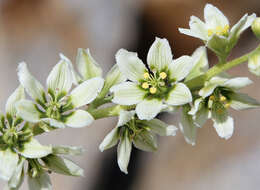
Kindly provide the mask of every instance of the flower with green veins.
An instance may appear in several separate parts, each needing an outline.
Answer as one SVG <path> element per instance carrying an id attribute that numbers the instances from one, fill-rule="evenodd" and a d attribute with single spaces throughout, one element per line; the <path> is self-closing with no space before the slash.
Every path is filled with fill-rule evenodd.
<path id="1" fill-rule="evenodd" d="M 8 188 L 16 188 L 18 189 L 22 182 L 24 173 L 24 163 L 25 159 L 35 159 L 44 157 L 52 153 L 52 146 L 44 146 L 40 144 L 37 140 L 33 138 L 33 135 L 28 122 L 24 121 L 17 113 L 15 108 L 15 104 L 19 101 L 23 100 L 25 96 L 23 87 L 19 86 L 8 99 L 5 107 L 6 113 L 5 115 L 1 114 L 0 119 L 0 174 L 0 178 L 8 181 Z"/>
<path id="2" fill-rule="evenodd" d="M 173 106 L 178 106 L 183 105 L 192 101 L 191 92 L 185 84 L 181 82 L 189 73 L 193 65 L 193 59 L 188 56 L 183 56 L 172 61 L 172 53 L 168 41 L 165 39 L 156 38 L 155 42 L 152 45 L 148 53 L 147 60 L 148 65 L 146 66 L 137 56 L 137 54 L 123 49 L 119 50 L 116 55 L 116 59 L 119 69 L 126 77 L 129 81 L 113 86 L 110 90 L 114 95 L 112 102 L 122 105 L 136 105 L 136 112 L 140 120 L 151 120 L 163 109 L 170 105 Z"/>
<path id="3" fill-rule="evenodd" d="M 156 151 L 158 146 L 157 143 L 156 134 L 163 136 L 175 136 L 177 129 L 174 125 L 168 125 L 161 121 L 157 119 L 153 119 L 149 121 L 145 120 L 139 120 L 135 115 L 135 111 L 127 111 L 121 110 L 119 115 L 119 119 L 116 127 L 105 137 L 103 141 L 100 145 L 99 148 L 101 152 L 114 146 L 119 142 L 117 149 L 117 158 L 119 167 L 121 171 L 127 174 L 127 168 L 129 163 L 131 152 L 132 147 L 132 143 L 137 148 L 141 150 L 146 151 L 152 152 Z"/>
<path id="4" fill-rule="evenodd" d="M 228 115 L 228 108 L 230 107 L 236 110 L 241 110 L 255 108 L 259 108 L 260 104 L 259 102 L 245 94 L 238 92 L 238 90 L 252 83 L 252 81 L 246 77 L 227 78 L 219 77 L 213 77 L 210 81 L 206 82 L 204 87 L 199 91 L 199 95 L 201 96 L 194 101 L 194 106 L 188 113 L 193 116 L 194 121 L 198 127 L 203 126 L 207 119 L 212 118 L 214 125 L 213 125 L 216 131 L 221 138 L 229 139 L 232 136 L 234 128 L 234 122 L 232 117 Z"/>
<path id="5" fill-rule="evenodd" d="M 214 6 L 210 4 L 206 4 L 204 11 L 204 15 L 205 23 L 195 16 L 191 16 L 189 24 L 190 29 L 179 28 L 179 31 L 184 34 L 203 40 L 207 47 L 208 47 L 220 57 L 220 58 L 225 59 L 229 54 L 231 50 L 236 44 L 240 36 L 243 31 L 250 27 L 256 16 L 255 14 L 250 15 L 246 14 L 230 29 L 230 25 L 228 20 L 220 10 Z"/>
<path id="6" fill-rule="evenodd" d="M 248 63 L 248 67 L 249 71 L 257 76 L 260 76 L 260 51 L 257 52 L 251 56 L 249 58 Z"/>
<path id="7" fill-rule="evenodd" d="M 25 120 L 34 123 L 40 122 L 56 128 L 63 128 L 66 126 L 76 128 L 83 127 L 91 124 L 94 119 L 88 112 L 78 108 L 84 106 L 92 102 L 97 97 L 103 86 L 104 81 L 101 77 L 96 77 L 85 81 L 78 85 L 70 92 L 69 92 L 72 86 L 73 80 L 70 63 L 66 59 L 62 59 L 54 66 L 47 79 L 47 92 L 45 92 L 43 87 L 31 74 L 28 70 L 26 63 L 20 63 L 18 67 L 18 73 L 19 81 L 26 91 L 35 101 L 25 100 L 26 99 L 17 102 L 16 107 L 19 116 L 20 116 Z"/>

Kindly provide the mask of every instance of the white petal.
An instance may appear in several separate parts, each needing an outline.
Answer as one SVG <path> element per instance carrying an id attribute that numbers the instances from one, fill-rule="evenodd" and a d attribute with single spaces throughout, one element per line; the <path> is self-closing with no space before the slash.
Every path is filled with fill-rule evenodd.
<path id="1" fill-rule="evenodd" d="M 169 104 L 174 106 L 183 105 L 192 101 L 192 97 L 191 93 L 189 89 L 185 84 L 181 83 L 176 83 L 174 88 L 170 91 L 168 99 L 165 101 Z"/>
<path id="2" fill-rule="evenodd" d="M 52 153 L 52 147 L 50 146 L 44 146 L 39 143 L 35 138 L 32 138 L 29 142 L 25 143 L 21 150 L 19 151 L 21 155 L 22 155 L 27 158 L 41 158 L 48 155 Z"/>
<path id="3" fill-rule="evenodd" d="M 240 93 L 232 93 L 232 95 L 230 95 L 231 102 L 230 103 L 231 107 L 234 109 L 238 110 L 242 110 L 254 108 L 259 108 L 260 104 L 258 101 L 250 97 L 246 94 Z"/>
<path id="4" fill-rule="evenodd" d="M 195 115 L 199 109 L 200 107 L 201 102 L 202 104 L 203 98 L 199 98 L 195 100 L 193 104 L 193 106 L 189 112 L 188 113 L 188 114 L 193 115 Z"/>
<path id="5" fill-rule="evenodd" d="M 255 20 L 256 16 L 257 15 L 253 13 L 249 17 L 248 14 L 246 14 L 232 27 L 231 32 L 232 36 L 236 37 L 240 37 L 238 36 L 245 30 L 250 27 L 254 20 Z"/>
<path id="6" fill-rule="evenodd" d="M 178 129 L 178 128 L 173 125 L 169 125 L 158 119 L 153 119 L 148 121 L 144 120 L 140 122 L 143 122 L 141 123 L 147 126 L 155 133 L 161 136 L 175 136 Z"/>
<path id="7" fill-rule="evenodd" d="M 68 63 L 63 60 L 60 60 L 53 68 L 49 75 L 47 79 L 47 85 L 48 89 L 52 90 L 52 91 L 54 94 L 64 92 L 68 93 L 67 92 L 71 89 L 72 83 L 72 74 Z"/>
<path id="8" fill-rule="evenodd" d="M 45 172 L 41 172 L 40 175 L 34 178 L 33 178 L 28 175 L 28 182 L 29 190 L 52 190 L 52 186 L 49 175 Z"/>
<path id="9" fill-rule="evenodd" d="M 180 81 L 184 79 L 189 73 L 191 70 L 193 66 L 193 59 L 189 56 L 183 56 L 179 58 L 174 60 L 173 61 L 170 65 L 169 70 L 170 68 L 170 77 L 171 79 L 175 79 L 176 81 Z"/>
<path id="10" fill-rule="evenodd" d="M 205 46 L 200 46 L 202 47 L 197 48 L 193 54 L 192 57 L 193 61 L 193 65 L 191 70 L 188 75 L 187 77 L 186 75 L 185 81 L 191 80 L 192 79 L 198 76 L 203 74 L 207 71 L 209 67 L 207 55 L 207 51 Z"/>
<path id="11" fill-rule="evenodd" d="M 29 100 L 24 100 L 26 99 L 22 100 L 21 100 L 18 102 L 16 104 L 17 115 L 23 118 L 24 120 L 35 123 L 36 122 L 40 121 L 41 114 L 42 114 L 33 102 Z"/>
<path id="12" fill-rule="evenodd" d="M 154 42 L 150 48 L 148 54 L 147 58 L 147 62 L 151 69 L 156 68 L 159 72 L 166 69 L 170 64 L 172 60 L 172 55 L 171 48 L 167 39 L 164 38 L 162 39 L 156 37 L 155 41 Z"/>
<path id="13" fill-rule="evenodd" d="M 245 77 L 235 77 L 237 78 L 233 78 L 226 81 L 223 85 L 223 86 L 236 90 L 240 89 L 244 87 L 253 83 L 249 78 Z"/>
<path id="14" fill-rule="evenodd" d="M 182 113 L 181 122 L 179 124 L 180 129 L 184 136 L 185 141 L 190 144 L 194 146 L 196 142 L 197 130 L 197 126 L 195 124 L 193 118 L 192 120 L 192 116 L 187 113 L 189 111 L 188 106 L 184 106 L 183 109 Z"/>
<path id="15" fill-rule="evenodd" d="M 53 147 L 53 154 L 58 154 L 73 155 L 81 155 L 83 154 L 85 150 L 82 147 L 74 146 L 61 145 Z"/>
<path id="16" fill-rule="evenodd" d="M 141 90 L 139 86 L 136 84 L 132 82 L 126 82 L 113 86 L 110 90 L 113 94 L 114 92 L 114 97 L 112 101 L 113 102 L 117 104 L 124 105 L 133 105 L 138 103 L 142 101 L 145 95 L 145 91 Z"/>
<path id="17" fill-rule="evenodd" d="M 17 154 L 10 149 L 9 148 L 5 150 L 0 150 L 0 178 L 7 181 L 11 178 L 17 166 L 19 158 Z"/>
<path id="18" fill-rule="evenodd" d="M 120 170 L 126 174 L 128 173 L 127 169 L 129 162 L 132 148 L 132 144 L 129 138 L 128 133 L 126 130 L 125 133 L 121 139 L 120 140 L 119 144 L 117 148 L 117 159 Z"/>
<path id="19" fill-rule="evenodd" d="M 189 23 L 190 29 L 191 30 L 187 29 L 179 28 L 179 32 L 184 34 L 187 35 L 204 40 L 207 40 L 208 32 L 207 34 L 207 29 L 205 23 L 203 22 L 198 18 L 194 16 L 191 16 L 190 19 Z"/>
<path id="20" fill-rule="evenodd" d="M 100 94 L 104 94 L 102 95 L 105 96 L 111 87 L 115 85 L 119 84 L 126 81 L 126 77 L 123 74 L 119 69 L 117 64 L 115 64 L 110 70 L 107 74 L 106 78 L 105 79 L 105 83 L 103 88 Z"/>
<path id="21" fill-rule="evenodd" d="M 221 123 L 214 120 L 214 125 L 213 125 L 216 130 L 216 131 L 221 138 L 225 138 L 226 140 L 230 138 L 232 136 L 234 129 L 234 122 L 232 117 L 228 116 L 226 120 L 223 122 L 221 122 Z"/>
<path id="22" fill-rule="evenodd" d="M 93 57 L 91 56 L 90 51 L 89 49 L 83 49 L 79 48 L 78 51 L 76 62 L 77 64 L 78 70 L 82 77 L 86 80 L 96 77 L 102 77 L 102 69 L 99 64 L 95 61 Z"/>
<path id="23" fill-rule="evenodd" d="M 61 60 L 62 60 L 68 63 L 69 65 L 70 70 L 72 75 L 72 80 L 73 84 L 78 85 L 78 81 L 82 80 L 81 79 L 80 76 L 76 73 L 73 67 L 73 65 L 71 61 L 66 56 L 61 53 L 59 55 Z"/>
<path id="24" fill-rule="evenodd" d="M 105 81 L 101 78 L 98 77 L 90 79 L 86 81 L 85 81 L 78 86 L 74 89 L 72 90 L 71 95 L 71 99 L 73 106 L 78 107 L 88 104 L 94 100 L 100 92 L 103 86 L 104 82 Z"/>
<path id="25" fill-rule="evenodd" d="M 65 128 L 65 125 L 61 122 L 51 118 L 42 118 L 41 121 L 43 121 L 43 122 L 48 124 L 50 126 L 57 128 Z"/>
<path id="26" fill-rule="evenodd" d="M 72 113 L 72 114 L 67 117 L 66 118 L 65 124 L 69 127 L 76 128 L 84 127 L 90 125 L 94 120 L 93 116 L 86 111 L 81 110 L 77 110 Z"/>
<path id="27" fill-rule="evenodd" d="M 229 21 L 228 20 L 220 10 L 214 6 L 210 4 L 206 4 L 206 5 L 204 9 L 204 16 L 206 23 L 206 25 L 210 28 L 214 29 L 219 26 L 225 27 L 223 26 L 229 25 Z"/>
<path id="28" fill-rule="evenodd" d="M 210 113 L 208 108 L 204 106 L 195 114 L 197 115 L 193 116 L 193 119 L 197 127 L 202 127 L 210 117 Z"/>
<path id="29" fill-rule="evenodd" d="M 16 188 L 18 189 L 22 182 L 23 178 L 23 171 L 25 159 L 22 157 L 21 157 L 19 162 L 12 176 L 8 182 L 8 186 L 12 188 Z"/>
<path id="30" fill-rule="evenodd" d="M 163 106 L 163 104 L 161 100 L 153 99 L 149 100 L 144 100 L 141 102 L 137 104 L 136 108 L 136 112 L 139 119 L 144 120 L 150 120 L 157 116 L 158 113 L 162 110 Z"/>
<path id="31" fill-rule="evenodd" d="M 73 162 L 71 160 L 59 157 L 59 156 L 54 155 L 50 155 L 46 157 L 45 157 L 42 159 L 43 161 L 50 170 L 56 173 L 63 174 L 63 175 L 76 176 L 84 176 L 84 172 L 82 168 L 81 168 Z"/>
<path id="32" fill-rule="evenodd" d="M 203 97 L 203 98 L 207 97 L 212 94 L 216 87 L 221 86 L 225 83 L 228 79 L 220 77 L 214 77 L 208 82 L 206 82 L 204 87 L 199 91 L 199 95 Z"/>
<path id="33" fill-rule="evenodd" d="M 158 149 L 157 140 L 156 136 L 153 134 L 147 131 L 144 131 L 140 133 L 136 136 L 135 137 L 133 143 L 135 147 L 141 150 L 150 152 L 154 152 Z"/>
<path id="34" fill-rule="evenodd" d="M 136 53 L 130 52 L 124 49 L 120 49 L 116 54 L 116 59 L 117 65 L 118 65 L 120 70 L 126 77 L 132 81 L 138 81 L 141 79 L 143 79 L 143 75 L 146 71 L 146 70 L 145 66 L 142 61 L 138 58 Z"/>
<path id="35" fill-rule="evenodd" d="M 113 129 L 112 128 L 111 132 L 108 133 L 102 142 L 99 147 L 99 149 L 102 153 L 105 150 L 110 148 L 116 145 L 119 139 L 119 128 L 117 127 Z"/>
<path id="36" fill-rule="evenodd" d="M 36 100 L 40 100 L 41 102 L 45 102 L 44 95 L 44 90 L 42 86 L 39 81 L 38 81 L 32 76 L 27 67 L 26 63 L 23 62 L 19 64 L 18 69 L 18 74 L 19 80 L 21 84 L 25 89 L 28 94 L 34 99 Z"/>
<path id="37" fill-rule="evenodd" d="M 10 96 L 7 101 L 5 108 L 7 114 L 8 113 L 12 115 L 10 116 L 15 116 L 16 114 L 16 110 L 15 106 L 16 102 L 18 102 L 20 100 L 25 98 L 24 88 L 20 85 Z"/>
<path id="38" fill-rule="evenodd" d="M 124 125 L 132 119 L 133 119 L 134 115 L 135 115 L 135 111 L 129 111 L 121 110 L 119 114 L 119 117 L 117 125 L 119 128 L 119 126 L 123 126 Z"/>

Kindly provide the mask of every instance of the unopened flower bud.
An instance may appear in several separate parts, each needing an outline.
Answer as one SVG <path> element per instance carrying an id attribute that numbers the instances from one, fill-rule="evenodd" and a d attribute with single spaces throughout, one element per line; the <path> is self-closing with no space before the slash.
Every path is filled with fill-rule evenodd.
<path id="1" fill-rule="evenodd" d="M 260 76 L 260 51 L 259 51 L 253 55 L 249 58 L 248 64 L 248 68 L 250 72 L 258 76 Z"/>
<path id="2" fill-rule="evenodd" d="M 260 39 L 260 17 L 259 17 L 257 18 L 253 21 L 253 22 L 251 26 L 252 30 L 256 36 L 256 37 Z"/>

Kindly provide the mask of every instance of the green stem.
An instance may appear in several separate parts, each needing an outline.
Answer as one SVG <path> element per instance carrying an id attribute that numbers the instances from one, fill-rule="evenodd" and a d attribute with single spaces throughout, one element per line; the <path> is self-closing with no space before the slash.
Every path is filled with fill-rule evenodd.
<path id="1" fill-rule="evenodd" d="M 247 61 L 248 61 L 249 57 L 256 53 L 258 51 L 260 51 L 260 44 L 257 48 L 249 53 L 242 56 L 238 58 L 228 62 L 220 62 L 207 71 L 204 75 L 201 75 L 190 80 L 184 83 L 192 90 L 195 90 L 201 88 L 204 84 L 205 81 L 209 80 L 213 77 L 221 73 L 234 67 Z"/>
<path id="2" fill-rule="evenodd" d="M 99 119 L 103 118 L 108 117 L 118 116 L 121 110 L 130 110 L 136 107 L 134 106 L 124 106 L 118 105 L 114 105 L 112 106 L 104 108 L 101 108 L 90 111 L 90 113 L 96 120 Z"/>

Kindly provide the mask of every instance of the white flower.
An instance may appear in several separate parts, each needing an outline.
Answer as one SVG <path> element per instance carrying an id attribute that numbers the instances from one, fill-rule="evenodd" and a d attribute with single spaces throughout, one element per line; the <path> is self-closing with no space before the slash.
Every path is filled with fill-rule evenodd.
<path id="1" fill-rule="evenodd" d="M 148 53 L 147 59 L 148 67 L 145 66 L 142 61 L 138 58 L 136 53 L 131 52 L 121 49 L 117 52 L 116 57 L 117 64 L 120 70 L 130 81 L 119 84 L 114 86 L 110 89 L 113 94 L 114 92 L 114 97 L 112 101 L 117 104 L 124 105 L 136 105 L 136 111 L 140 120 L 149 120 L 154 118 L 161 110 L 169 105 L 176 106 L 183 105 L 192 101 L 191 92 L 185 84 L 181 82 L 189 73 L 193 65 L 192 63 L 193 59 L 188 56 L 183 56 L 175 60 L 172 60 L 172 53 L 168 41 L 165 39 L 156 38 L 155 42 L 152 45 Z"/>
<path id="2" fill-rule="evenodd" d="M 15 188 L 19 186 L 22 177 L 23 163 L 23 158 L 40 158 L 52 153 L 52 146 L 44 146 L 40 144 L 37 140 L 32 137 L 32 133 L 27 122 L 25 122 L 18 116 L 15 108 L 15 104 L 19 101 L 24 100 L 24 91 L 23 87 L 19 86 L 8 99 L 6 105 L 6 115 L 0 115 L 1 122 L 0 123 L 0 129 L 1 133 L 0 137 L 1 141 L 0 154 L 0 178 L 9 181 L 9 187 Z"/>
<path id="3" fill-rule="evenodd" d="M 197 98 L 194 102 L 194 106 L 188 113 L 193 116 L 194 121 L 198 127 L 203 126 L 207 119 L 212 118 L 216 131 L 221 138 L 229 139 L 232 136 L 234 128 L 234 123 L 233 118 L 228 115 L 227 108 L 231 107 L 236 110 L 241 110 L 255 108 L 259 107 L 260 103 L 254 99 L 245 94 L 237 92 L 240 89 L 252 83 L 252 81 L 245 77 L 230 78 L 213 77 L 210 81 L 206 82 L 204 87 L 199 91 L 200 98 Z"/>
<path id="4" fill-rule="evenodd" d="M 117 125 L 104 139 L 102 143 L 100 144 L 99 148 L 102 152 L 105 150 L 110 148 L 114 146 L 119 142 L 117 149 L 117 154 L 118 164 L 121 171 L 127 174 L 127 168 L 129 163 L 131 152 L 132 147 L 132 143 L 137 148 L 141 150 L 146 151 L 152 152 L 156 151 L 158 146 L 157 143 L 156 134 L 163 136 L 175 136 L 177 129 L 174 125 L 168 125 L 161 121 L 157 119 L 153 119 L 149 121 L 144 120 L 140 120 L 135 117 L 135 111 L 121 111 L 119 117 Z"/>
<path id="5" fill-rule="evenodd" d="M 88 112 L 77 108 L 88 104 L 94 100 L 102 89 L 104 81 L 102 78 L 97 77 L 84 81 L 70 92 L 69 92 L 72 86 L 73 80 L 73 74 L 69 61 L 64 58 L 59 61 L 59 63 L 54 66 L 47 79 L 47 93 L 45 93 L 43 86 L 31 75 L 25 63 L 20 63 L 18 67 L 18 73 L 19 81 L 26 91 L 35 101 L 25 100 L 25 99 L 20 101 L 16 104 L 16 108 L 19 116 L 20 116 L 25 120 L 33 123 L 42 122 L 57 128 L 64 128 L 65 126 L 77 128 L 86 126 L 91 124 L 94 119 Z"/>
<path id="6" fill-rule="evenodd" d="M 258 76 L 260 76 L 260 51 L 257 52 L 251 56 L 249 57 L 248 66 L 250 72 Z"/>
<path id="7" fill-rule="evenodd" d="M 198 38 L 204 41 L 207 47 L 214 51 L 218 56 L 226 58 L 230 52 L 237 42 L 240 36 L 243 31 L 250 27 L 256 16 L 255 14 L 250 15 L 246 14 L 230 29 L 230 25 L 228 20 L 220 10 L 214 6 L 210 4 L 206 4 L 204 11 L 204 15 L 205 23 L 195 16 L 191 16 L 189 24 L 190 29 L 179 28 L 179 31 L 184 34 Z"/>

